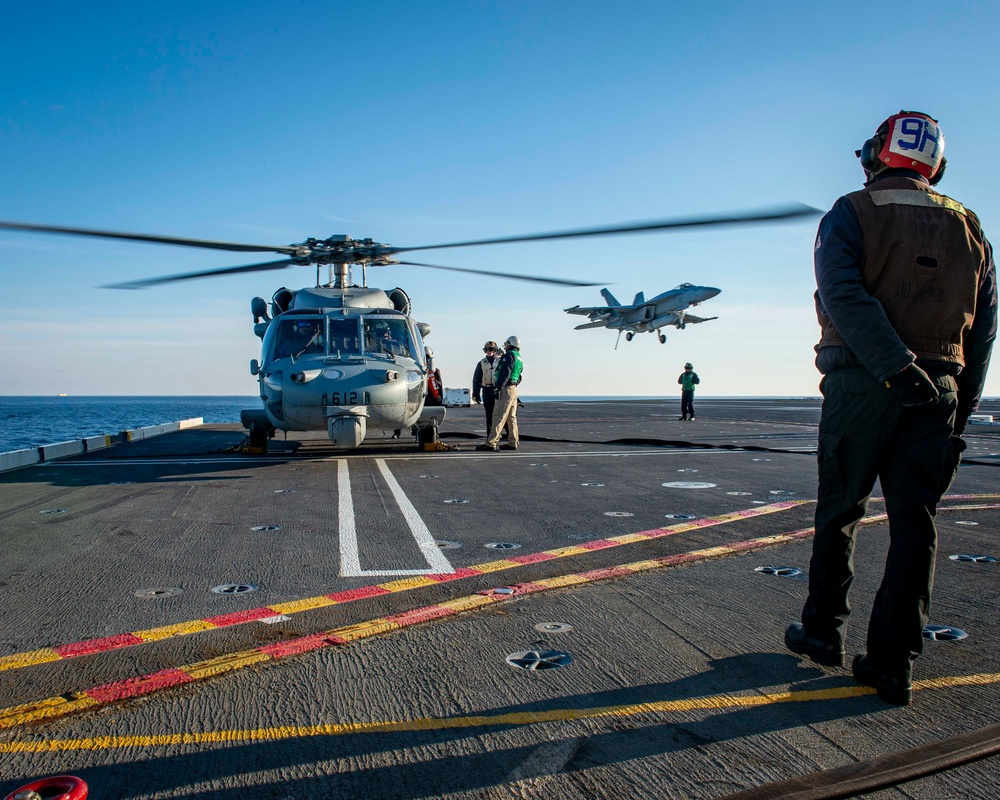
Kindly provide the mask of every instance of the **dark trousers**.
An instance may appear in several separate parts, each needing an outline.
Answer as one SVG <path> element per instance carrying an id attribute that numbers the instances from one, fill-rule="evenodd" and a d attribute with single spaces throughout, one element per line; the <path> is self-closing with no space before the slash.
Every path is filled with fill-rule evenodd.
<path id="1" fill-rule="evenodd" d="M 695 412 L 693 403 L 694 395 L 694 390 L 682 390 L 681 395 L 681 415 L 687 417 L 685 416 L 695 417 Z"/>
<path id="2" fill-rule="evenodd" d="M 880 481 L 889 520 L 889 549 L 882 582 L 875 598 L 867 634 L 867 651 L 873 665 L 887 674 L 908 678 L 912 663 L 923 649 L 922 629 L 928 623 L 937 541 L 934 521 L 937 504 L 955 476 L 963 442 L 953 435 L 957 400 L 955 379 L 948 375 L 933 378 L 942 394 L 935 403 L 917 407 L 902 407 L 888 390 L 863 369 L 839 369 L 823 377 L 820 387 L 824 397 L 819 432 L 819 482 L 808 598 L 801 616 L 806 630 L 830 643 L 843 642 L 850 607 L 848 595 L 853 580 L 855 535 L 870 498 L 877 477 Z"/>
<path id="3" fill-rule="evenodd" d="M 486 415 L 487 427 L 487 436 L 492 431 L 494 410 L 496 402 L 496 397 L 492 386 L 484 386 L 482 389 L 482 400 Z"/>

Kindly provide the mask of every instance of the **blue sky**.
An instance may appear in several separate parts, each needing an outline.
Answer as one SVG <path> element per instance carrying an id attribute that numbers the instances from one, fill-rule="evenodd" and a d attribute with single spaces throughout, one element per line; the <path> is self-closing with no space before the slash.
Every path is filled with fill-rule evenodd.
<path id="1" fill-rule="evenodd" d="M 489 2 L 222 2 L 32 4 L 6 12 L 0 96 L 0 219 L 276 244 L 341 233 L 396 245 L 414 245 L 764 207 L 796 200 L 824 209 L 863 180 L 853 152 L 884 117 L 906 107 L 939 117 L 947 142 L 949 173 L 939 188 L 977 211 L 989 236 L 1000 230 L 996 36 L 1000 10 L 986 2 L 839 3 Z M 625 300 L 641 289 L 651 296 L 688 280 L 724 290 L 700 310 L 721 319 L 669 333 L 666 346 L 647 334 L 617 348 L 611 331 L 574 331 L 566 306 L 598 304 L 598 290 L 551 287 L 404 267 L 369 271 L 369 284 L 408 290 L 448 386 L 468 386 L 483 340 L 522 338 L 526 395 L 675 395 L 683 362 L 693 361 L 708 395 L 815 395 L 812 247 L 815 220 L 777 225 L 413 253 L 415 261 L 593 280 Z M 311 268 L 210 279 L 134 292 L 99 289 L 105 283 L 268 260 L 212 251 L 0 232 L 0 271 L 8 291 L 0 321 L 0 394 L 255 394 L 247 362 L 259 354 L 248 306 L 252 297 L 312 284 Z M 987 383 L 987 394 L 1000 396 L 1000 367 Z"/>

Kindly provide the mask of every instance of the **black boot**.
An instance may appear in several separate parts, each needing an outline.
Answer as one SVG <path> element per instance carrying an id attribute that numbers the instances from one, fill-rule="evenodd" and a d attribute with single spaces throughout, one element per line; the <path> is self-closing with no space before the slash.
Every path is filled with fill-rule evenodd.
<path id="1" fill-rule="evenodd" d="M 867 655 L 857 654 L 853 661 L 852 668 L 855 679 L 862 685 L 874 687 L 879 698 L 888 703 L 901 706 L 910 705 L 912 698 L 912 684 L 908 676 L 891 676 L 883 672 L 873 665 Z"/>
<path id="2" fill-rule="evenodd" d="M 810 635 L 801 623 L 794 623 L 788 627 L 785 633 L 785 643 L 788 649 L 797 654 L 804 655 L 817 664 L 834 667 L 840 667 L 844 665 L 844 659 L 845 655 L 843 647 L 839 642 L 831 643 Z"/>

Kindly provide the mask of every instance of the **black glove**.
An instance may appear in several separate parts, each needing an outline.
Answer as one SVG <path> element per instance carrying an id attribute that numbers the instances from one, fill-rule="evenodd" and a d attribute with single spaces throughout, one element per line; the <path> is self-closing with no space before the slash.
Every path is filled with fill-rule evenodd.
<path id="1" fill-rule="evenodd" d="M 479 394 L 475 394 L 474 396 L 473 394 L 473 402 L 477 403 L 481 403 L 482 402 L 481 398 Z"/>
<path id="2" fill-rule="evenodd" d="M 900 404 L 907 407 L 918 406 L 933 403 L 939 396 L 939 391 L 926 372 L 912 362 L 911 364 L 885 381 L 886 385 Z"/>
<path id="3" fill-rule="evenodd" d="M 494 386 L 493 388 L 494 396 L 495 398 L 499 398 L 502 390 L 499 386 Z"/>

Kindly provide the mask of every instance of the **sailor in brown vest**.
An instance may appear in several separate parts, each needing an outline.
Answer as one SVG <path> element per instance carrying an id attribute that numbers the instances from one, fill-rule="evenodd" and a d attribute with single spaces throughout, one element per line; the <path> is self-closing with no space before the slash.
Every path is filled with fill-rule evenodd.
<path id="1" fill-rule="evenodd" d="M 874 687 L 882 700 L 902 706 L 911 702 L 911 667 L 923 648 L 922 630 L 928 621 L 937 541 L 934 519 L 938 501 L 954 479 L 964 444 L 960 437 L 982 393 L 997 328 L 997 282 L 992 250 L 974 213 L 933 188 L 945 173 L 944 137 L 936 121 L 924 113 L 902 111 L 885 120 L 857 153 L 867 179 L 863 189 L 841 197 L 821 221 L 815 245 L 816 307 L 822 334 L 816 349 L 823 399 L 818 444 L 819 481 L 808 595 L 799 624 L 790 625 L 784 637 L 789 649 L 825 666 L 843 666 L 855 536 L 877 478 L 886 502 L 890 542 L 882 583 L 876 595 L 867 632 L 867 652 L 854 657 L 853 674 L 861 684 Z"/>
<path id="2" fill-rule="evenodd" d="M 496 401 L 495 382 L 495 372 L 500 359 L 499 349 L 495 341 L 491 340 L 486 342 L 483 349 L 484 357 L 478 362 L 473 376 L 472 395 L 475 402 L 481 402 L 485 408 L 487 436 L 492 429 L 494 410 Z"/>

